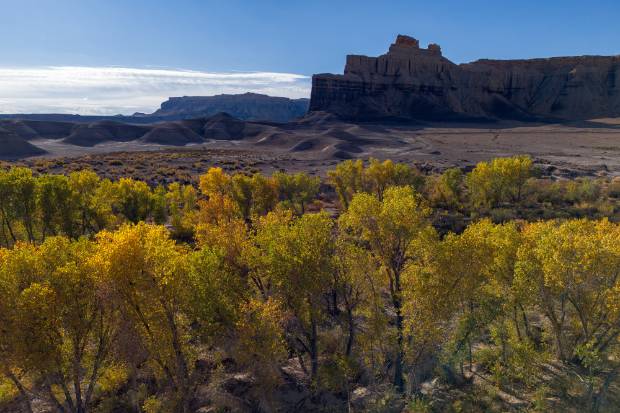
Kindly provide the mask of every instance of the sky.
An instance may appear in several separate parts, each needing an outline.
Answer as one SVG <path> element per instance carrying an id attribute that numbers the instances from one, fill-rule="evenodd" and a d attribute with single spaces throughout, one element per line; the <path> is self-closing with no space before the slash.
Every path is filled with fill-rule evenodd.
<path id="1" fill-rule="evenodd" d="M 315 73 L 342 73 L 346 54 L 378 55 L 385 52 L 397 34 L 407 34 L 419 38 L 422 44 L 439 43 L 446 57 L 457 63 L 484 58 L 524 58 L 589 54 L 620 55 L 620 1 L 616 0 L 392 0 L 279 0 L 0 0 L 0 113 L 33 112 L 100 114 L 152 112 L 169 96 L 202 95 L 251 91 L 290 97 L 308 97 L 310 92 L 310 76 Z"/>

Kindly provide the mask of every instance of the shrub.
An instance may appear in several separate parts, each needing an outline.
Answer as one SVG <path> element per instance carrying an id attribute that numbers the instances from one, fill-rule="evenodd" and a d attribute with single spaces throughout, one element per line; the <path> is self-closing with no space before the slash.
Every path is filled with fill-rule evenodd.
<path id="1" fill-rule="evenodd" d="M 532 174 L 532 159 L 528 156 L 515 156 L 510 158 L 496 158 L 489 162 L 479 162 L 466 179 L 467 188 L 469 192 L 470 200 L 475 207 L 481 207 L 492 208 L 504 202 L 520 202 L 522 198 L 524 188 L 528 180 Z"/>

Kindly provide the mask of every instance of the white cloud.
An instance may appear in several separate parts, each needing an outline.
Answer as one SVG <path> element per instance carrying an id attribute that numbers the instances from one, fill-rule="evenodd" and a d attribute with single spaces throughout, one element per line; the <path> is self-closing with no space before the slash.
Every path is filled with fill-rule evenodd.
<path id="1" fill-rule="evenodd" d="M 218 73 L 177 70 L 100 67 L 41 67 L 39 68 L 0 68 L 0 113 L 67 113 L 112 115 L 139 112 L 149 113 L 158 108 L 160 103 L 171 96 L 206 95 L 253 92 L 294 98 L 308 97 L 310 93 L 310 82 L 307 76 L 284 73 L 254 72 L 240 72 Z"/>

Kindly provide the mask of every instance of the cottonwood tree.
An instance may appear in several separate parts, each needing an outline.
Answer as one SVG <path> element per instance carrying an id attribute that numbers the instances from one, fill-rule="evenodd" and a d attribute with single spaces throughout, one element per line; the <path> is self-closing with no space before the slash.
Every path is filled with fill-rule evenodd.
<path id="1" fill-rule="evenodd" d="M 36 181 L 30 169 L 23 167 L 15 167 L 7 171 L 0 172 L 0 214 L 3 220 L 3 229 L 9 233 L 3 235 L 7 242 L 7 247 L 9 241 L 13 243 L 20 239 L 17 226 L 18 222 L 23 228 L 26 236 L 22 238 L 31 242 L 35 242 L 36 208 Z"/>
<path id="2" fill-rule="evenodd" d="M 527 225 L 524 231 L 524 243 L 518 254 L 517 271 L 519 287 L 524 289 L 529 297 L 535 298 L 535 303 L 549 320 L 556 342 L 557 357 L 561 360 L 568 360 L 576 356 L 576 351 L 580 346 L 589 345 L 602 353 L 615 344 L 620 333 L 620 314 L 617 310 L 619 301 L 616 294 L 620 289 L 619 275 L 620 261 L 620 231 L 617 225 L 605 220 L 596 222 L 584 220 L 572 220 L 561 223 L 553 222 L 536 223 Z"/>
<path id="3" fill-rule="evenodd" d="M 189 292 L 190 284 L 187 278 L 187 263 L 184 249 L 176 245 L 164 227 L 141 223 L 136 225 L 126 225 L 114 232 L 104 231 L 97 236 L 99 266 L 114 288 L 114 294 L 125 314 L 130 315 L 143 343 L 149 353 L 149 360 L 162 375 L 166 384 L 173 390 L 173 396 L 170 402 L 174 411 L 187 412 L 191 388 L 190 377 L 191 365 L 188 359 L 188 332 L 187 319 L 184 315 L 184 308 Z"/>
<path id="4" fill-rule="evenodd" d="M 424 183 L 424 178 L 417 169 L 402 163 L 395 163 L 390 160 L 380 161 L 371 157 L 366 168 L 361 160 L 349 160 L 339 163 L 334 170 L 328 171 L 328 180 L 334 187 L 344 209 L 347 209 L 349 204 L 356 192 L 365 192 L 370 193 L 382 198 L 384 191 L 391 186 L 410 186 L 417 190 L 421 188 Z"/>
<path id="5" fill-rule="evenodd" d="M 416 169 L 408 165 L 401 163 L 395 163 L 389 159 L 382 162 L 371 157 L 368 167 L 364 171 L 363 179 L 365 191 L 376 195 L 381 199 L 387 189 L 392 186 L 410 186 L 415 190 L 419 190 L 424 183 L 424 179 Z"/>
<path id="6" fill-rule="evenodd" d="M 77 228 L 77 212 L 75 195 L 70 186 L 68 177 L 61 175 L 46 175 L 39 176 L 37 184 L 37 208 L 40 214 L 41 228 L 41 235 L 42 239 L 49 235 L 54 235 L 63 234 L 71 238 L 76 238 L 78 233 Z"/>
<path id="7" fill-rule="evenodd" d="M 382 201 L 376 196 L 364 193 L 360 193 L 354 196 L 347 211 L 339 218 L 339 227 L 364 245 L 380 266 L 385 285 L 389 293 L 391 307 L 394 312 L 394 324 L 396 328 L 396 335 L 394 367 L 394 384 L 400 392 L 404 390 L 403 366 L 404 360 L 403 274 L 416 258 L 415 242 L 431 230 L 428 218 L 430 211 L 411 187 L 391 187 L 384 192 Z"/>
<path id="8" fill-rule="evenodd" d="M 306 211 L 307 206 L 316 199 L 320 186 L 320 177 L 312 177 L 305 173 L 288 174 L 280 172 L 276 172 L 273 176 L 280 198 L 284 205 L 291 208 L 299 215 L 303 215 Z"/>
<path id="9" fill-rule="evenodd" d="M 167 212 L 176 237 L 185 239 L 192 237 L 194 230 L 192 225 L 195 216 L 197 205 L 197 190 L 191 185 L 182 185 L 178 182 L 174 182 L 168 186 L 165 197 L 168 210 Z"/>
<path id="10" fill-rule="evenodd" d="M 344 209 L 347 209 L 351 200 L 356 193 L 364 191 L 363 176 L 364 166 L 362 160 L 347 160 L 337 164 L 335 170 L 328 170 L 328 181 L 335 189 L 341 204 Z"/>
<path id="11" fill-rule="evenodd" d="M 45 397 L 50 400 L 59 411 L 82 413 L 90 411 L 97 381 L 106 364 L 111 358 L 110 350 L 115 334 L 117 316 L 113 305 L 106 299 L 92 259 L 95 249 L 93 243 L 85 240 L 71 242 L 67 238 L 50 237 L 39 248 L 18 244 L 5 257 L 2 267 L 3 279 L 7 279 L 7 272 L 13 273 L 18 287 L 13 300 L 12 321 L 13 329 L 10 333 L 12 360 L 14 366 L 31 375 L 34 383 L 41 383 L 40 387 L 31 390 L 43 389 Z"/>
<path id="12" fill-rule="evenodd" d="M 377 285 L 373 283 L 377 268 L 367 251 L 341 235 L 337 241 L 334 256 L 334 263 L 332 296 L 330 302 L 330 312 L 344 323 L 343 330 L 347 332 L 344 348 L 344 356 L 348 358 L 352 356 L 357 337 L 361 329 L 360 320 L 361 315 L 369 320 L 376 318 L 376 314 L 374 306 L 380 299 L 380 292 Z"/>
<path id="13" fill-rule="evenodd" d="M 74 193 L 76 201 L 78 227 L 80 235 L 92 234 L 114 225 L 115 221 L 112 210 L 112 206 L 114 199 L 114 186 L 112 182 L 108 180 L 101 180 L 95 172 L 86 170 L 69 173 L 69 186 Z"/>
<path id="14" fill-rule="evenodd" d="M 257 173 L 250 176 L 244 174 L 238 173 L 231 176 L 225 173 L 221 168 L 213 167 L 206 174 L 201 176 L 200 181 L 200 187 L 202 194 L 208 198 L 217 197 L 227 197 L 235 203 L 237 209 L 243 218 L 249 223 L 252 217 L 263 215 L 272 210 L 275 206 L 278 200 L 278 185 L 275 178 L 269 178 Z"/>
<path id="15" fill-rule="evenodd" d="M 316 382 L 319 369 L 319 331 L 320 325 L 325 316 L 324 298 L 330 291 L 333 267 L 332 257 L 334 248 L 333 223 L 330 217 L 325 213 L 313 214 L 306 214 L 298 218 L 293 218 L 290 212 L 280 212 L 269 214 L 260 220 L 253 240 L 258 253 L 253 255 L 250 267 L 254 276 L 262 280 L 262 284 L 271 286 L 268 294 L 279 300 L 295 317 L 297 328 L 293 329 L 295 347 L 300 348 L 302 354 L 307 354 L 310 360 L 310 375 L 312 380 Z M 299 357 L 304 367 L 303 358 Z"/>
<path id="16" fill-rule="evenodd" d="M 620 227 L 608 221 L 571 220 L 564 222 L 545 222 L 530 224 L 524 229 L 524 242 L 518 253 L 515 284 L 524 297 L 529 297 L 528 303 L 544 314 L 549 323 L 554 340 L 557 358 L 566 363 L 574 363 L 581 368 L 586 377 L 582 380 L 586 389 L 585 395 L 592 411 L 598 411 L 612 384 L 620 372 L 620 365 L 617 360 L 619 350 L 620 322 L 619 301 Z"/>
<path id="17" fill-rule="evenodd" d="M 458 168 L 450 168 L 434 179 L 427 181 L 429 187 L 428 190 L 430 199 L 435 206 L 441 206 L 447 208 L 458 208 L 460 204 L 463 193 L 463 172 Z"/>
<path id="18" fill-rule="evenodd" d="M 8 377 L 18 390 L 20 395 L 24 401 L 25 408 L 28 413 L 32 413 L 31 396 L 23 381 L 23 377 L 29 373 L 23 363 L 19 360 L 17 350 L 19 344 L 14 333 L 19 326 L 17 315 L 17 299 L 20 293 L 20 286 L 23 281 L 23 271 L 29 271 L 28 266 L 23 266 L 23 261 L 15 258 L 15 252 L 0 248 L 0 375 Z"/>
<path id="19" fill-rule="evenodd" d="M 230 195 L 236 203 L 243 217 L 246 221 L 250 221 L 252 217 L 264 215 L 275 207 L 278 199 L 278 191 L 277 184 L 274 179 L 268 178 L 258 173 L 256 173 L 251 176 L 240 174 L 234 174 L 231 181 L 232 185 Z"/>
<path id="20" fill-rule="evenodd" d="M 512 202 L 519 203 L 522 199 L 524 189 L 528 180 L 532 175 L 532 159 L 528 156 L 516 156 L 509 158 L 496 158 L 488 162 L 480 162 L 476 166 L 466 177 L 466 183 L 470 198 L 473 206 L 490 208 L 495 207 L 503 202 Z"/>
<path id="21" fill-rule="evenodd" d="M 141 221 L 146 221 L 153 211 L 154 207 L 153 201 L 154 201 L 152 192 L 145 182 L 134 180 L 130 178 L 122 178 L 113 184 L 114 188 L 115 200 L 114 205 L 126 219 L 133 223 L 137 223 Z"/>

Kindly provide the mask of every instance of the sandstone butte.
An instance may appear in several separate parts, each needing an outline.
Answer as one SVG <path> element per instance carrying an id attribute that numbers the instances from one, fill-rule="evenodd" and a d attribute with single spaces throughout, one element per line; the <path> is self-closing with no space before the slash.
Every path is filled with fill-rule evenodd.
<path id="1" fill-rule="evenodd" d="M 439 45 L 434 44 L 421 48 L 418 40 L 408 36 L 399 35 L 386 54 L 376 57 L 353 55 L 347 56 L 344 75 L 318 74 L 313 76 L 310 111 L 326 111 L 347 119 L 363 120 L 386 119 L 456 120 L 477 119 L 552 120 L 578 120 L 620 116 L 620 56 L 588 56 L 544 58 L 525 60 L 492 60 L 486 59 L 464 64 L 455 64 L 443 56 Z"/>

